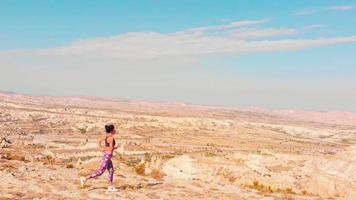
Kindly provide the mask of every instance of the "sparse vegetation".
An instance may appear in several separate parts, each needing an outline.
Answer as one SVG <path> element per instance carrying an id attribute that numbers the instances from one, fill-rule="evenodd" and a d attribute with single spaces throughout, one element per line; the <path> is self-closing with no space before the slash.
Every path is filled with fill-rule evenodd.
<path id="1" fill-rule="evenodd" d="M 250 184 L 245 184 L 246 187 L 257 190 L 258 191 L 264 193 L 275 193 L 273 192 L 279 193 L 292 194 L 296 194 L 296 193 L 293 189 L 289 187 L 285 188 L 273 188 L 272 186 L 261 183 L 258 181 L 254 181 Z"/>
<path id="2" fill-rule="evenodd" d="M 42 164 L 51 165 L 55 164 L 56 161 L 54 157 L 48 155 L 44 157 L 40 160 L 44 163 Z"/>
<path id="3" fill-rule="evenodd" d="M 214 157 L 219 155 L 214 152 L 205 152 L 205 156 L 208 157 Z"/>
<path id="4" fill-rule="evenodd" d="M 355 163 L 349 162 L 356 149 L 349 150 L 355 140 L 355 132 L 342 125 L 343 132 L 338 131 L 339 126 L 323 128 L 328 131 L 342 134 L 342 137 L 316 137 L 317 141 L 303 136 L 303 131 L 294 134 L 293 129 L 323 129 L 322 124 L 306 124 L 302 122 L 294 123 L 292 129 L 286 129 L 289 134 L 280 134 L 290 121 L 278 121 L 267 116 L 261 117 L 257 114 L 251 118 L 250 113 L 225 115 L 217 109 L 204 111 L 204 116 L 198 111 L 186 119 L 184 109 L 179 115 L 173 111 L 168 111 L 163 115 L 158 108 L 153 114 L 149 110 L 142 112 L 130 112 L 135 109 L 135 102 L 131 102 L 128 108 L 123 109 L 120 105 L 107 108 L 103 106 L 80 108 L 73 106 L 67 111 L 62 109 L 60 101 L 48 106 L 44 100 L 40 105 L 13 102 L 16 108 L 7 109 L 5 103 L 0 113 L 0 134 L 6 137 L 14 143 L 0 150 L 0 177 L 3 177 L 0 186 L 0 191 L 28 191 L 23 198 L 12 196 L 8 199 L 34 199 L 28 194 L 32 192 L 40 198 L 51 193 L 48 198 L 57 199 L 74 199 L 87 191 L 97 199 L 96 193 L 101 193 L 107 186 L 107 171 L 100 177 L 89 181 L 83 191 L 79 184 L 79 176 L 86 176 L 96 171 L 100 166 L 101 154 L 96 141 L 103 136 L 103 125 L 110 119 L 118 127 L 117 142 L 125 145 L 124 152 L 116 151 L 112 159 L 115 168 L 114 183 L 121 193 L 130 192 L 133 196 L 144 200 L 149 192 L 155 193 L 158 198 L 164 192 L 170 200 L 169 190 L 174 189 L 174 197 L 188 199 L 207 199 L 211 198 L 222 199 L 259 199 L 266 197 L 273 199 L 299 199 L 318 198 L 325 193 L 326 199 L 344 198 L 346 185 L 337 179 L 330 180 L 325 174 L 318 173 L 318 168 L 305 169 L 321 163 L 327 166 L 335 166 L 339 173 L 346 177 L 354 170 L 345 170 L 344 166 L 353 169 Z M 35 139 L 33 143 L 22 135 L 18 136 L 15 130 L 21 133 L 35 134 Z M 31 121 L 28 113 L 37 115 L 45 120 Z M 299 184 L 307 183 L 310 188 L 298 188 Z M 22 138 L 26 145 L 16 144 L 18 138 Z M 84 128 L 83 124 L 88 124 L 86 133 L 77 127 Z M 278 126 L 282 129 L 271 131 L 270 126 Z M 43 183 L 56 179 L 56 185 Z M 321 176 L 321 179 L 308 179 L 314 175 Z M 190 158 L 174 161 L 182 155 Z M 233 125 L 227 125 L 225 121 L 232 121 Z M 320 184 L 320 187 L 312 187 L 312 184 Z M 211 112 L 219 113 L 216 118 Z M 248 126 L 243 124 L 251 119 Z M 139 109 L 147 109 L 142 104 Z M 112 111 L 114 107 L 121 111 Z M 334 184 L 339 184 L 337 188 L 333 188 Z M 337 156 L 324 155 L 333 153 Z M 210 192 L 195 192 L 205 190 Z M 86 111 L 91 115 L 84 115 Z M 309 160 L 314 165 L 309 165 Z M 152 191 L 147 190 L 152 186 Z M 244 180 L 250 180 L 243 184 Z M 0 193 L 0 199 L 4 198 Z M 236 190 L 238 185 L 242 186 Z M 203 129 L 198 127 L 208 127 Z"/>
<path id="5" fill-rule="evenodd" d="M 175 157 L 175 155 L 169 154 L 165 154 L 161 156 L 163 158 L 161 159 L 167 160 L 171 159 Z"/>
<path id="6" fill-rule="evenodd" d="M 151 162 L 152 156 L 152 154 L 146 152 L 144 155 L 144 160 L 147 162 Z"/>
<path id="7" fill-rule="evenodd" d="M 32 143 L 34 144 L 29 144 L 29 146 L 31 146 L 33 148 L 37 149 L 41 149 L 45 148 L 45 145 L 41 143 Z"/>
<path id="8" fill-rule="evenodd" d="M 237 176 L 231 171 L 226 169 L 224 170 L 220 169 L 217 173 L 216 175 L 219 175 L 223 177 L 229 181 L 230 183 L 234 183 L 237 179 Z"/>
<path id="9" fill-rule="evenodd" d="M 61 140 L 54 140 L 51 142 L 61 144 L 78 144 L 79 142 L 78 141 L 74 141 L 66 140 L 65 141 Z"/>
<path id="10" fill-rule="evenodd" d="M 66 166 L 66 168 L 74 168 L 74 165 L 71 163 L 67 163 Z"/>
<path id="11" fill-rule="evenodd" d="M 156 168 L 152 169 L 152 170 L 150 174 L 151 177 L 155 179 L 160 180 L 165 176 L 167 175 L 160 169 Z"/>
<path id="12" fill-rule="evenodd" d="M 135 172 L 140 175 L 144 175 L 145 173 L 145 165 L 142 163 L 140 163 L 136 165 L 135 168 Z"/>
<path id="13" fill-rule="evenodd" d="M 130 157 L 123 159 L 123 161 L 127 166 L 131 167 L 135 167 L 139 164 L 140 160 L 140 159 L 133 157 Z"/>
<path id="14" fill-rule="evenodd" d="M 83 134 L 87 133 L 87 129 L 85 128 L 80 128 L 77 130 L 79 130 L 81 134 Z"/>
<path id="15" fill-rule="evenodd" d="M 25 161 L 25 156 L 20 154 L 21 153 L 16 152 L 6 151 L 5 154 L 5 159 L 10 160 Z"/>

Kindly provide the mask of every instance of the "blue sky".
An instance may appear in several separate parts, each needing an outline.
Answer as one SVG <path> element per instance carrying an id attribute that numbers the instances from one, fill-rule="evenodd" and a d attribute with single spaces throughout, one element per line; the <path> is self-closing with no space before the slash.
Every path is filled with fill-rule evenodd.
<path id="1" fill-rule="evenodd" d="M 302 34 L 305 38 L 319 36 L 338 36 L 354 34 L 356 30 L 356 13 L 354 9 L 345 12 L 327 11 L 328 7 L 339 5 L 354 5 L 356 1 L 332 1 L 328 0 L 314 1 L 290 1 L 286 3 L 268 0 L 257 0 L 243 1 L 231 0 L 217 1 L 213 0 L 145 1 L 83 1 L 77 0 L 43 1 L 39 0 L 19 1 L 5 0 L 0 2 L 0 12 L 1 50 L 24 49 L 51 47 L 67 44 L 78 39 L 117 35 L 121 33 L 151 31 L 167 33 L 199 26 L 220 24 L 224 20 L 238 21 L 238 20 L 267 18 L 272 20 L 266 26 L 301 28 L 309 25 L 322 24 L 326 26 L 320 30 L 310 31 Z M 294 12 L 312 9 L 317 13 L 303 16 L 293 16 Z"/>
<path id="2" fill-rule="evenodd" d="M 356 51 L 356 1 L 306 0 L 284 1 L 251 0 L 247 1 L 229 0 L 215 1 L 211 0 L 143 1 L 42 1 L 38 0 L 20 1 L 2 0 L 0 4 L 0 68 L 2 72 L 0 76 L 0 89 L 33 94 L 115 96 L 130 98 L 165 101 L 185 101 L 200 104 L 239 106 L 259 106 L 279 109 L 290 108 L 313 110 L 344 110 L 356 112 L 356 92 L 351 87 L 356 84 L 356 60 L 354 55 Z"/>

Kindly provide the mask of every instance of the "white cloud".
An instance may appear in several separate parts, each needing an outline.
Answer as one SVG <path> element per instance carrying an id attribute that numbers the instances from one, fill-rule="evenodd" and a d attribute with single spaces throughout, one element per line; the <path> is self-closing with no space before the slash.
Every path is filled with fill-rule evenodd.
<path id="1" fill-rule="evenodd" d="M 287 51 L 301 49 L 318 46 L 342 43 L 356 42 L 356 36 L 329 38 L 307 39 L 262 40 L 250 41 L 231 37 L 217 36 L 200 36 L 185 34 L 176 34 L 144 33 L 129 33 L 113 37 L 79 41 L 65 47 L 36 51 L 35 54 L 46 55 L 86 56 L 113 57 L 127 59 L 152 58 L 182 56 L 198 56 L 216 54 L 238 54 L 262 52 Z"/>
<path id="2" fill-rule="evenodd" d="M 338 5 L 336 6 L 332 6 L 327 9 L 331 10 L 335 10 L 344 11 L 353 9 L 353 6 L 347 5 Z"/>
<path id="3" fill-rule="evenodd" d="M 208 26 L 195 28 L 166 34 L 154 32 L 132 32 L 109 37 L 79 40 L 69 45 L 61 47 L 21 52 L 4 52 L 0 54 L 13 55 L 62 56 L 78 56 L 102 58 L 110 58 L 132 60 L 153 58 L 160 59 L 175 57 L 196 57 L 208 55 L 224 55 L 229 54 L 236 55 L 250 53 L 266 52 L 287 51 L 302 49 L 311 47 L 344 43 L 356 42 L 356 35 L 344 37 L 306 39 L 280 39 L 268 40 L 264 38 L 272 36 L 282 36 L 296 34 L 298 31 L 294 29 L 285 29 L 281 28 L 277 29 L 271 28 L 266 29 L 244 28 L 247 26 L 264 23 L 267 21 L 264 19 L 260 20 L 248 20 L 236 22 L 232 22 L 227 25 Z M 322 25 L 309 25 L 308 29 L 320 27 Z M 199 34 L 196 32 L 191 30 L 199 30 Z"/>
<path id="4" fill-rule="evenodd" d="M 238 30 L 231 33 L 231 36 L 237 38 L 242 38 L 240 39 L 246 38 L 244 39 L 251 38 L 262 38 L 272 36 L 273 36 L 292 35 L 297 33 L 298 31 L 295 29 L 276 29 L 271 28 L 267 29 L 252 29 Z"/>
<path id="5" fill-rule="evenodd" d="M 247 20 L 231 22 L 229 24 L 225 25 L 219 25 L 207 26 L 197 27 L 185 30 L 185 32 L 198 32 L 215 31 L 220 31 L 225 30 L 232 29 L 240 27 L 254 25 L 261 24 L 265 23 L 269 21 L 268 19 L 261 19 L 259 20 Z"/>
<path id="6" fill-rule="evenodd" d="M 311 15 L 316 13 L 320 11 L 320 10 L 315 9 L 311 8 L 306 8 L 299 10 L 293 13 L 292 15 L 297 16 L 302 16 Z M 328 10 L 343 11 L 345 11 L 353 9 L 353 6 L 349 5 L 335 5 L 337 6 L 332 6 L 324 9 Z"/>
<path id="7" fill-rule="evenodd" d="M 312 25 L 308 25 L 304 27 L 305 30 L 316 29 L 322 28 L 326 26 L 325 24 L 310 24 Z"/>
<path id="8" fill-rule="evenodd" d="M 292 15 L 297 16 L 302 16 L 315 14 L 317 11 L 316 9 L 310 8 L 307 8 L 300 10 L 293 13 Z"/>

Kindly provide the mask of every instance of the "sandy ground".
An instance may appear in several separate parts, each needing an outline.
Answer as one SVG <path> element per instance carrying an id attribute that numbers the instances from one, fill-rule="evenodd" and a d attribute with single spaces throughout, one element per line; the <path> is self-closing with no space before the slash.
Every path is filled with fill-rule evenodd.
<path id="1" fill-rule="evenodd" d="M 35 97 L 12 94 L 1 94 L 0 99 L 0 137 L 9 141 L 1 140 L 0 163 L 0 199 L 265 199 L 296 199 L 356 199 L 356 128 L 349 119 L 346 124 L 317 121 L 294 119 L 290 117 L 271 115 L 265 113 L 180 104 L 171 104 L 89 98 L 59 97 Z M 118 130 L 117 141 L 123 146 L 114 155 L 113 160 L 115 168 L 114 183 L 119 191 L 107 193 L 107 171 L 100 177 L 88 181 L 84 188 L 79 187 L 79 177 L 87 175 L 99 168 L 101 153 L 97 147 L 97 140 L 104 134 L 103 128 L 106 123 L 114 123 Z"/>

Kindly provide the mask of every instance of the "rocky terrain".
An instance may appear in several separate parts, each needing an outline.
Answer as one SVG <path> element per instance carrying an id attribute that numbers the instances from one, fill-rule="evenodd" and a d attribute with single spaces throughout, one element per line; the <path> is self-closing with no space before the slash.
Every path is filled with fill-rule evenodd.
<path id="1" fill-rule="evenodd" d="M 243 109 L 192 105 L 183 103 L 158 103 L 120 99 L 84 97 L 43 97 L 6 93 L 0 93 L 0 199 L 247 199 L 284 199 L 296 200 L 315 199 L 356 199 L 356 115 L 351 113 L 332 112 L 280 111 L 273 111 L 261 109 Z M 89 180 L 84 189 L 79 186 L 79 177 L 90 174 L 100 166 L 101 153 L 97 146 L 97 141 L 104 133 L 103 128 L 106 123 L 113 123 L 118 129 L 117 140 L 121 145 L 113 158 L 115 169 L 114 182 L 118 192 L 107 193 L 107 171 L 103 176 Z"/>

